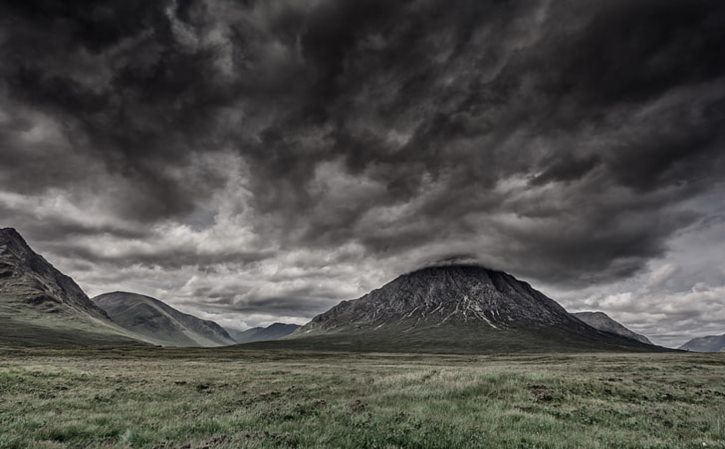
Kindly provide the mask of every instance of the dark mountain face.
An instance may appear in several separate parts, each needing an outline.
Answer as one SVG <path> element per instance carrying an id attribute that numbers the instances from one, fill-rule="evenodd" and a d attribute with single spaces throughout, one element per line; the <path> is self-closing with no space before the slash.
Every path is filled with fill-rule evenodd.
<path id="1" fill-rule="evenodd" d="M 0 294 L 14 297 L 41 310 L 45 310 L 52 313 L 71 313 L 80 312 L 102 320 L 108 320 L 108 316 L 92 302 L 77 284 L 73 280 L 56 269 L 42 257 L 34 252 L 16 230 L 10 228 L 0 230 Z"/>
<path id="2" fill-rule="evenodd" d="M 343 301 L 329 311 L 314 318 L 301 332 L 324 331 L 335 331 L 347 329 L 376 329 L 393 324 L 398 325 L 402 323 L 410 328 L 473 323 L 492 329 L 504 329 L 561 326 L 584 327 L 557 303 L 510 275 L 476 266 L 447 266 L 427 268 L 401 276 L 383 287 L 353 301 Z"/>
<path id="3" fill-rule="evenodd" d="M 645 344 L 652 344 L 652 342 L 645 336 L 632 331 L 602 312 L 579 312 L 572 314 L 576 317 L 592 327 L 602 331 L 614 333 L 625 337 L 634 339 Z"/>
<path id="4" fill-rule="evenodd" d="M 256 327 L 242 331 L 231 329 L 227 329 L 232 338 L 238 343 L 248 343 L 262 341 L 272 341 L 280 339 L 289 335 L 295 331 L 301 326 L 294 324 L 278 323 L 274 323 L 267 327 Z"/>
<path id="5" fill-rule="evenodd" d="M 717 336 L 710 336 L 695 338 L 682 345 L 679 349 L 695 352 L 725 352 L 725 334 Z"/>
<path id="6" fill-rule="evenodd" d="M 648 350 L 647 346 L 635 340 L 595 329 L 570 314 L 556 302 L 508 274 L 473 265 L 456 265 L 425 268 L 402 276 L 380 288 L 356 300 L 344 301 L 317 317 L 294 333 L 292 338 L 311 343 L 317 340 L 322 345 L 337 340 L 337 347 L 393 348 L 420 350 L 462 350 L 466 351 L 599 349 L 604 350 Z"/>
<path id="7" fill-rule="evenodd" d="M 96 306 L 73 280 L 56 269 L 42 257 L 32 250 L 18 232 L 10 228 L 0 229 L 0 339 L 26 344 L 85 344 L 130 342 L 129 335 L 122 329 L 115 325 L 105 312 Z"/>
<path id="8" fill-rule="evenodd" d="M 129 331 L 142 336 L 147 340 L 160 345 L 171 346 L 219 346 L 235 344 L 235 342 L 226 330 L 213 321 L 203 320 L 194 316 L 180 312 L 162 301 L 148 296 L 133 293 L 121 292 L 114 292 L 100 295 L 92 299 L 96 305 L 103 309 L 115 322 Z"/>

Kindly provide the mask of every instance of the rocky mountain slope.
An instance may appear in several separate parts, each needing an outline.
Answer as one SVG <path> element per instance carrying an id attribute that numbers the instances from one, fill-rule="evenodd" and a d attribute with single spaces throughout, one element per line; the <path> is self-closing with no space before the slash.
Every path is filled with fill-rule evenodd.
<path id="1" fill-rule="evenodd" d="M 695 352 L 725 352 L 725 334 L 717 336 L 708 336 L 695 338 L 682 345 L 679 349 Z"/>
<path id="2" fill-rule="evenodd" d="M 73 280 L 59 271 L 41 256 L 34 252 L 18 232 L 11 228 L 0 229 L 0 341 L 21 344 L 81 345 L 90 344 L 109 344 L 130 343 L 134 341 L 128 332 L 115 325 L 106 313 L 94 304 Z"/>
<path id="3" fill-rule="evenodd" d="M 162 301 L 148 296 L 125 292 L 113 292 L 100 295 L 93 298 L 94 303 L 109 315 L 113 321 L 129 331 L 142 336 L 148 341 L 165 346 L 219 346 L 235 344 L 235 342 L 225 329 L 213 321 L 204 320 L 177 310 Z"/>
<path id="4" fill-rule="evenodd" d="M 300 326 L 295 324 L 277 323 L 273 323 L 272 325 L 265 327 L 257 327 L 248 329 L 243 331 L 232 329 L 227 329 L 228 332 L 237 343 L 248 343 L 262 341 L 271 341 L 280 339 L 289 335 L 296 331 Z"/>
<path id="5" fill-rule="evenodd" d="M 632 331 L 613 319 L 603 312 L 597 311 L 593 312 L 587 311 L 585 312 L 579 312 L 572 314 L 587 324 L 599 330 L 620 335 L 637 340 L 645 344 L 652 344 L 652 342 L 645 336 Z"/>
<path id="6" fill-rule="evenodd" d="M 499 351 L 608 350 L 663 350 L 629 338 L 595 329 L 570 314 L 556 302 L 508 274 L 474 265 L 449 265 L 426 268 L 404 275 L 356 300 L 343 301 L 296 331 L 284 344 L 307 347 L 373 350 L 462 352 Z"/>

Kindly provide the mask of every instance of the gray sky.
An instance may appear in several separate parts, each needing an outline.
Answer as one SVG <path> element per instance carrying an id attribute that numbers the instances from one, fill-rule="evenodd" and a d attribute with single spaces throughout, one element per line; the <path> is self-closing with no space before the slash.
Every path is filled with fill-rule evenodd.
<path id="1" fill-rule="evenodd" d="M 229 326 L 244 327 L 280 321 L 302 323 L 343 299 L 355 298 L 406 271 L 447 257 L 471 257 L 528 281 L 572 311 L 600 309 L 661 344 L 679 344 L 694 336 L 725 333 L 725 58 L 725 3 L 717 0 L 501 1 L 266 0 L 262 1 L 99 1 L 93 6 L 57 0 L 4 2 L 0 9 L 0 225 L 18 228 L 32 246 L 92 294 L 125 289 L 155 296 L 179 308 Z"/>

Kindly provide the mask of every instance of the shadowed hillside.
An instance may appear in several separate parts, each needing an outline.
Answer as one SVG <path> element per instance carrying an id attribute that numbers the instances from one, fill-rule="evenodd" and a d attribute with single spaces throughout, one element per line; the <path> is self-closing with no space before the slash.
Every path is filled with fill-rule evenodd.
<path id="1" fill-rule="evenodd" d="M 679 349 L 695 352 L 725 352 L 725 334 L 717 336 L 708 336 L 695 338 L 682 345 Z"/>
<path id="2" fill-rule="evenodd" d="M 651 345 L 652 343 L 646 336 L 636 333 L 627 328 L 620 323 L 614 320 L 606 314 L 602 312 L 590 312 L 585 312 L 572 313 L 574 316 L 591 326 L 599 330 L 609 332 L 640 341 L 642 343 Z"/>
<path id="3" fill-rule="evenodd" d="M 61 345 L 127 344 L 136 342 L 131 334 L 113 323 L 106 313 L 93 303 L 73 280 L 56 269 L 42 257 L 32 250 L 18 232 L 10 228 L 0 229 L 0 340 L 7 343 L 26 345 Z"/>
<path id="4" fill-rule="evenodd" d="M 234 340 L 223 328 L 213 321 L 204 320 L 177 310 L 157 299 L 147 296 L 133 293 L 121 292 L 111 292 L 94 297 L 93 301 L 110 316 L 113 321 L 128 330 L 143 337 L 148 340 L 160 345 L 171 346 L 220 346 L 234 344 Z"/>

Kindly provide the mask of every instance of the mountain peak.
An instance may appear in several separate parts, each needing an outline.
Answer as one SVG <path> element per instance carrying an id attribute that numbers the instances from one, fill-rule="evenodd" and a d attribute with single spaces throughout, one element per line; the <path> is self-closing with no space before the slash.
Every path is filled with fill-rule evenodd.
<path id="1" fill-rule="evenodd" d="M 492 282 L 496 279 L 507 279 L 523 285 L 530 286 L 527 282 L 519 280 L 507 272 L 491 268 L 480 263 L 473 261 L 466 262 L 458 261 L 455 263 L 447 263 L 444 261 L 439 261 L 438 263 L 424 266 L 401 275 L 399 278 L 413 276 L 427 276 L 445 274 L 452 276 L 476 276 L 487 279 Z"/>
<path id="2" fill-rule="evenodd" d="M 63 274 L 30 247 L 17 230 L 3 227 L 0 231 L 0 310 L 0 321 L 7 319 L 8 311 L 12 311 L 11 319 L 15 324 L 8 329 L 18 329 L 17 324 L 22 322 L 26 333 L 15 331 L 9 338 L 21 340 L 29 335 L 41 335 L 41 340 L 53 343 L 64 339 L 81 340 L 82 335 L 95 340 L 112 341 L 129 341 L 128 336 L 113 324 L 105 312 L 92 303 L 83 291 L 70 277 Z M 7 326 L 0 322 L 0 332 L 5 331 Z"/>
<path id="3" fill-rule="evenodd" d="M 475 262 L 457 262 L 427 266 L 400 276 L 382 287 L 354 300 L 343 301 L 326 312 L 317 316 L 290 336 L 285 344 L 295 344 L 301 347 L 320 347 L 374 350 L 389 350 L 474 352 L 485 351 L 549 351 L 554 349 L 599 350 L 661 350 L 623 336 L 597 330 L 571 315 L 556 302 L 508 273 L 487 268 Z"/>
<path id="4" fill-rule="evenodd" d="M 105 313 L 95 306 L 76 283 L 69 277 L 60 272 L 44 258 L 36 253 L 32 249 L 18 232 L 13 228 L 2 228 L 0 232 L 0 278 L 4 278 L 5 282 L 0 287 L 0 293 L 11 292 L 17 297 L 25 298 L 26 302 L 34 304 L 39 308 L 61 312 L 75 311 L 89 314 L 94 317 L 104 320 L 108 319 Z"/>
<path id="5" fill-rule="evenodd" d="M 0 236 L 5 235 L 16 235 L 14 236 L 20 237 L 20 235 L 16 229 L 11 227 L 8 227 L 4 228 L 0 228 Z"/>
<path id="6" fill-rule="evenodd" d="M 560 324 L 573 325 L 576 321 L 557 303 L 509 274 L 471 263 L 428 266 L 400 276 L 384 286 L 356 300 L 342 302 L 326 313 L 318 316 L 296 334 L 308 332 L 367 328 L 380 329 L 390 325 L 403 326 L 411 329 L 457 323 L 474 323 L 495 330 L 522 327 L 545 327 Z"/>
<path id="7" fill-rule="evenodd" d="M 6 253 L 9 249 L 15 252 L 19 250 L 23 252 L 32 252 L 28 244 L 16 229 L 8 227 L 0 229 L 0 253 Z"/>

